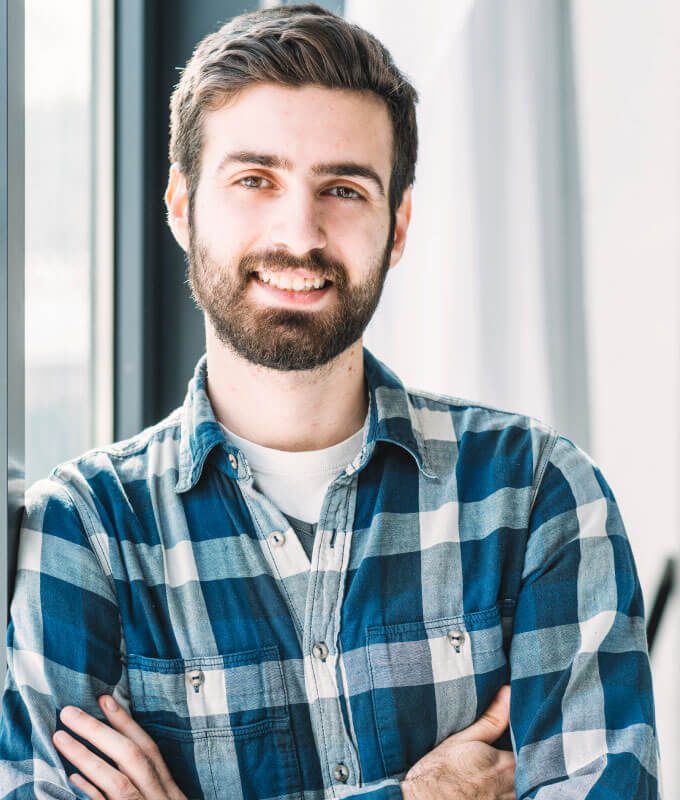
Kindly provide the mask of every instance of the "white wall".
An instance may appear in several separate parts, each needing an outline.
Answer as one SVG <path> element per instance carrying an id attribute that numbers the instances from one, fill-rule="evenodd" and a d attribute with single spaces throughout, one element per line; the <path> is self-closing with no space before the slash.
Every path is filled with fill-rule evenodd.
<path id="1" fill-rule="evenodd" d="M 654 0 L 643 4 L 634 0 L 577 0 L 573 3 L 582 154 L 585 251 L 589 329 L 591 401 L 593 441 L 591 450 L 617 495 L 634 550 L 649 612 L 652 590 L 658 580 L 665 555 L 678 552 L 680 539 L 680 5 L 676 0 Z M 680 701 L 675 670 L 678 654 L 678 593 L 661 630 L 653 664 L 665 797 L 677 797 L 680 792 L 677 759 Z"/>
<path id="2" fill-rule="evenodd" d="M 617 496 L 636 557 L 648 612 L 666 555 L 678 552 L 680 540 L 680 4 L 677 0 L 574 0 L 572 17 L 583 210 L 583 237 L 591 438 L 588 448 Z M 501 34 L 512 73 L 503 75 L 512 148 L 489 166 L 504 178 L 511 159 L 512 191 L 508 193 L 506 227 L 510 229 L 511 263 L 521 287 L 506 303 L 512 380 L 492 375 L 480 356 L 480 325 L 495 325 L 495 313 L 490 314 L 479 272 L 479 236 L 494 236 L 494 230 L 477 230 L 474 159 L 476 143 L 469 121 L 471 105 L 468 19 L 472 1 L 427 0 L 414 16 L 412 3 L 395 4 L 386 0 L 346 0 L 347 16 L 368 28 L 384 42 L 421 94 L 418 116 L 421 141 L 411 228 L 404 258 L 389 276 L 381 305 L 366 335 L 366 344 L 397 371 L 407 383 L 528 413 L 555 425 L 542 340 L 541 294 L 536 292 L 536 218 L 544 209 L 536 207 L 534 163 L 529 156 L 539 122 L 532 120 L 531 100 L 522 84 L 522 34 L 514 14 Z M 659 634 L 653 665 L 665 798 L 680 796 L 680 782 L 675 755 L 680 738 L 680 695 L 673 671 L 678 660 L 678 591 Z"/>

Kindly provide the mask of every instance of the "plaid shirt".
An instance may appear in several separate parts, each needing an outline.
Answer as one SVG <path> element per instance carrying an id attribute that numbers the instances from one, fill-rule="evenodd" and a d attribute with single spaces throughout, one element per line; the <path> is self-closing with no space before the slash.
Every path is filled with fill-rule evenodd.
<path id="1" fill-rule="evenodd" d="M 112 692 L 154 738 L 180 786 L 189 798 L 361 798 L 383 800 L 400 798 L 399 778 L 438 743 L 476 720 L 504 682 L 512 685 L 510 736 L 517 757 L 517 798 L 657 798 L 657 746 L 641 592 L 629 544 L 614 496 L 596 464 L 573 443 L 536 419 L 406 388 L 389 369 L 364 348 L 370 419 L 359 456 L 333 479 L 323 502 L 311 563 L 281 511 L 256 489 L 244 454 L 226 442 L 206 394 L 206 355 L 199 360 L 183 406 L 134 437 L 61 464 L 27 492 L 8 642 L 9 663 L 0 730 L 0 781 L 3 797 L 78 797 L 51 742 L 61 706 L 75 704 L 102 719 L 95 697 Z"/>

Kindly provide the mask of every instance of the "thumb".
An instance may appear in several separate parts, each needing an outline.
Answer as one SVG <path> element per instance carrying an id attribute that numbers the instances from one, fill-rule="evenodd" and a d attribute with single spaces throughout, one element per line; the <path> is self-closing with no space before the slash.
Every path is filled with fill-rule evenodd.
<path id="1" fill-rule="evenodd" d="M 464 742 L 479 741 L 490 744 L 500 737 L 507 727 L 509 721 L 510 685 L 503 685 L 482 716 L 471 725 L 455 734 L 453 738 L 458 742 Z"/>

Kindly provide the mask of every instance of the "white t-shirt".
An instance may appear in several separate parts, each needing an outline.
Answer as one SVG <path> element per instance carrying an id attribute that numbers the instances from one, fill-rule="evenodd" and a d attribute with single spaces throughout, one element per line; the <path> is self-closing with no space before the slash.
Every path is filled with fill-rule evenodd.
<path id="1" fill-rule="evenodd" d="M 314 524 L 318 521 L 324 497 L 329 484 L 358 455 L 363 443 L 363 435 L 368 422 L 368 414 L 364 426 L 347 439 L 324 449 L 308 451 L 292 452 L 273 449 L 254 443 L 235 434 L 219 423 L 230 441 L 243 452 L 252 471 L 256 488 L 271 499 L 274 504 L 286 515 L 302 521 Z"/>

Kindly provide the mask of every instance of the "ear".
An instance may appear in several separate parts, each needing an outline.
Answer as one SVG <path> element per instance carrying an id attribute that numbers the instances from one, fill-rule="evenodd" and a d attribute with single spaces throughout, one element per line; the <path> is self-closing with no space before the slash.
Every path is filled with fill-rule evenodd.
<path id="1" fill-rule="evenodd" d="M 187 251 L 189 247 L 188 193 L 185 178 L 178 165 L 175 161 L 170 167 L 168 183 L 164 196 L 167 212 L 167 222 L 176 240 L 183 250 Z"/>
<path id="2" fill-rule="evenodd" d="M 412 187 L 409 186 L 404 190 L 401 202 L 396 212 L 395 228 L 394 235 L 394 243 L 390 258 L 389 266 L 392 267 L 401 259 L 406 241 L 406 236 L 411 217 L 412 201 Z"/>

